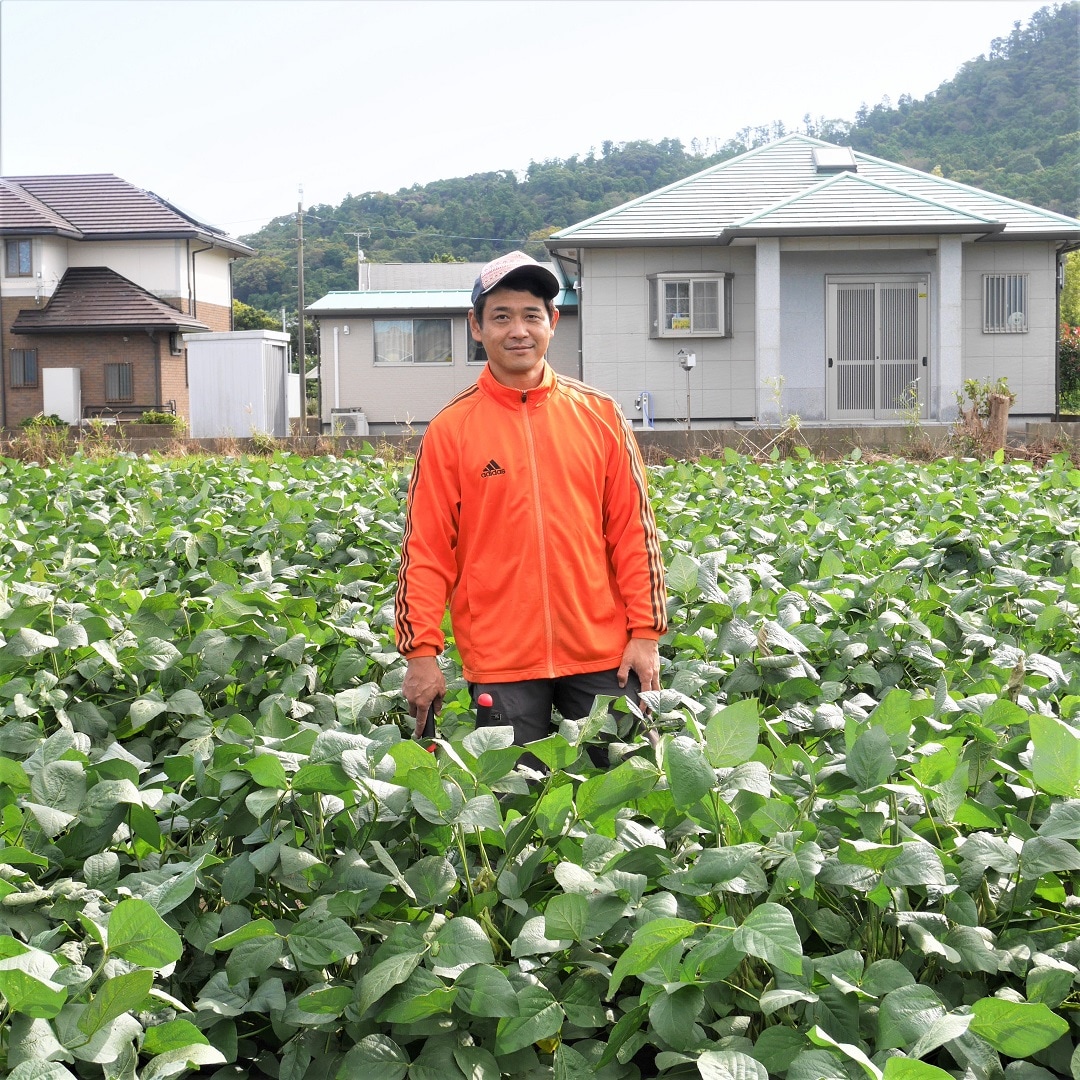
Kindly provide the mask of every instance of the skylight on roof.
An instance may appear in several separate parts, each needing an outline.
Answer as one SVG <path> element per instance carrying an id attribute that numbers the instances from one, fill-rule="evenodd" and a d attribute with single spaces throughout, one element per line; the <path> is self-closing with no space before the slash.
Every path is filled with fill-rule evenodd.
<path id="1" fill-rule="evenodd" d="M 852 149 L 848 147 L 817 147 L 812 151 L 815 168 L 817 172 L 857 171 L 857 166 Z"/>

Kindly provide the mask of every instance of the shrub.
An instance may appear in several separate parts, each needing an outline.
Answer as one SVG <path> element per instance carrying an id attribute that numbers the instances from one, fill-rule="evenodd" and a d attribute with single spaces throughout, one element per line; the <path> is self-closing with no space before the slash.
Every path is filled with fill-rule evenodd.
<path id="1" fill-rule="evenodd" d="M 33 416 L 25 418 L 20 422 L 20 427 L 30 431 L 39 430 L 45 428 L 66 428 L 69 424 L 56 414 L 48 414 L 40 413 Z"/>
<path id="2" fill-rule="evenodd" d="M 1072 410 L 1080 409 L 1080 326 L 1072 326 L 1062 323 L 1058 354 L 1060 401 L 1059 405 L 1063 410 L 1068 407 Z"/>
<path id="3" fill-rule="evenodd" d="M 144 425 L 166 426 L 176 430 L 182 430 L 186 428 L 186 422 L 184 418 L 169 412 L 149 410 L 142 413 L 133 423 Z"/>

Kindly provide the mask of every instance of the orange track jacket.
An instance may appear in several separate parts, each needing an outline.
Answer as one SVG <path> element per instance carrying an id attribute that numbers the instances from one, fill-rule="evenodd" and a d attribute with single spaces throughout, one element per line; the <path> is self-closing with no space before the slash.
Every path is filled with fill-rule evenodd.
<path id="1" fill-rule="evenodd" d="M 452 628 L 469 682 L 506 682 L 555 677 L 618 667 L 630 636 L 658 639 L 667 628 L 664 574 L 655 521 L 648 501 L 645 469 L 627 422 L 615 400 L 546 366 L 542 385 L 526 392 L 503 386 L 484 368 L 476 384 L 459 394 L 431 421 L 420 446 L 410 484 L 395 609 L 396 646 L 406 658 L 438 655 L 445 647 L 441 623 L 449 600 Z"/>

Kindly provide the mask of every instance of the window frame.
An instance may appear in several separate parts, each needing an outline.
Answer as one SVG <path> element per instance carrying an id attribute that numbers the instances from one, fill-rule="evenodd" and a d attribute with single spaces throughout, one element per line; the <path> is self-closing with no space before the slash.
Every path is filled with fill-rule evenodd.
<path id="1" fill-rule="evenodd" d="M 1025 272 L 997 272 L 982 274 L 981 304 L 982 312 L 982 332 L 986 334 L 1013 334 L 1029 332 L 1029 303 L 1030 299 L 1029 274 Z"/>
<path id="2" fill-rule="evenodd" d="M 135 398 L 134 387 L 134 364 L 130 362 L 109 362 L 104 365 L 104 396 L 107 404 L 125 404 L 134 402 Z M 110 394 L 110 384 L 114 376 L 119 382 L 117 395 Z M 123 388 L 124 376 L 122 371 L 126 370 L 128 384 L 126 396 Z"/>
<path id="3" fill-rule="evenodd" d="M 33 263 L 33 244 L 30 238 L 15 238 L 5 239 L 4 262 L 4 276 L 8 278 L 25 278 L 34 276 Z M 27 262 L 28 268 L 24 271 L 20 268 L 12 272 L 11 268 L 13 251 L 19 252 L 15 258 L 16 267 L 21 267 L 21 252 L 24 247 L 27 253 Z"/>
<path id="4" fill-rule="evenodd" d="M 454 320 L 452 316 L 433 316 L 407 316 L 399 318 L 385 317 L 372 319 L 373 365 L 381 367 L 421 366 L 430 367 L 452 366 L 454 362 L 453 331 Z M 445 359 L 433 360 L 415 360 L 416 350 L 417 323 L 445 323 L 447 332 L 446 336 L 447 354 Z M 401 359 L 388 359 L 380 358 L 380 325 L 409 323 L 409 344 Z"/>
<path id="5" fill-rule="evenodd" d="M 9 354 L 9 384 L 12 389 L 36 389 L 40 382 L 40 366 L 38 362 L 38 351 L 35 347 L 30 349 L 16 348 L 11 348 Z M 28 357 L 32 360 L 32 377 L 28 378 L 26 374 L 26 362 Z M 19 379 L 16 378 L 16 357 L 18 357 L 21 365 Z"/>
<path id="6" fill-rule="evenodd" d="M 649 287 L 649 337 L 654 338 L 723 338 L 732 336 L 732 276 L 729 272 L 702 271 L 698 272 L 665 272 L 648 275 Z M 675 328 L 667 324 L 667 289 L 668 285 L 685 285 L 688 326 Z M 716 327 L 696 325 L 697 311 L 695 288 L 704 285 L 714 285 L 716 289 L 715 302 Z"/>

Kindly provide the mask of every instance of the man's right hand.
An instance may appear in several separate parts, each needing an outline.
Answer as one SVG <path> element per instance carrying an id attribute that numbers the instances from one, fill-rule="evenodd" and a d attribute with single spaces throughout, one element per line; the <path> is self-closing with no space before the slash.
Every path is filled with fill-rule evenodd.
<path id="1" fill-rule="evenodd" d="M 429 710 L 433 705 L 437 714 L 441 709 L 446 691 L 446 681 L 435 656 L 413 657 L 408 660 L 406 673 L 402 686 L 402 692 L 408 704 L 408 712 L 415 720 L 415 734 L 417 738 L 421 737 Z"/>

